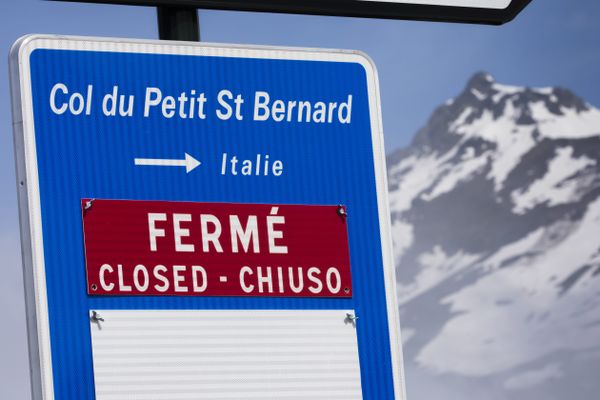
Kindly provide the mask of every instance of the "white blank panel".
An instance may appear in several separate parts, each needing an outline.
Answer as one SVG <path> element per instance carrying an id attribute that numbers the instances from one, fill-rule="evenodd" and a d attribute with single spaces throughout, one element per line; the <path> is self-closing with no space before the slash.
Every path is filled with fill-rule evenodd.
<path id="1" fill-rule="evenodd" d="M 96 400 L 142 399 L 282 399 L 291 400 L 362 399 L 356 330 L 346 315 L 350 310 L 94 310 L 105 320 L 99 324 L 91 323 Z"/>

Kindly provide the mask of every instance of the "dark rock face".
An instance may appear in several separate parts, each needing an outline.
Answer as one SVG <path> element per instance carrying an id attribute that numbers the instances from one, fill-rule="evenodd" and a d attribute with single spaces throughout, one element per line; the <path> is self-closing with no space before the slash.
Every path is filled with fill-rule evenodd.
<path id="1" fill-rule="evenodd" d="M 566 385 L 570 386 L 569 399 L 595 398 L 594 386 L 582 383 L 589 369 L 600 366 L 600 237 L 600 112 L 566 89 L 517 87 L 498 84 L 488 73 L 475 73 L 461 94 L 435 110 L 426 125 L 417 132 L 410 146 L 388 155 L 390 199 L 409 397 L 426 398 L 443 393 L 446 399 L 468 399 L 485 387 L 486 399 L 560 399 Z M 411 389 L 411 373 L 417 382 Z"/>

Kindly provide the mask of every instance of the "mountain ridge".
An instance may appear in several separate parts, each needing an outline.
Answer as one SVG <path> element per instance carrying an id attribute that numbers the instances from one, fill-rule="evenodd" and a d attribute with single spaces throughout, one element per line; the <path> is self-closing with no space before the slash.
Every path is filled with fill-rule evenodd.
<path id="1" fill-rule="evenodd" d="M 561 105 L 579 112 L 588 111 L 596 108 L 587 103 L 570 90 L 562 87 L 547 87 L 537 88 L 497 84 L 492 75 L 486 72 L 477 72 L 469 80 L 462 92 L 454 98 L 450 99 L 435 109 L 425 125 L 417 131 L 409 145 L 394 151 L 388 156 L 388 161 L 394 163 L 408 150 L 415 147 L 427 147 L 433 143 L 438 147 L 445 142 L 444 137 L 440 133 L 447 129 L 445 121 L 455 119 L 469 106 L 492 106 L 495 118 L 503 111 L 500 107 L 506 103 L 498 100 L 509 100 L 511 95 L 518 94 L 525 95 L 519 99 L 519 105 L 527 105 L 526 101 L 534 102 L 536 97 L 541 100 L 554 100 L 546 103 L 549 111 L 553 114 L 558 116 L 563 115 L 559 107 Z M 521 116 L 518 124 L 536 123 L 528 112 Z M 596 134 L 600 135 L 600 128 Z M 477 117 L 473 114 L 472 119 Z"/>
<path id="2" fill-rule="evenodd" d="M 487 382 L 499 399 L 552 399 L 558 393 L 557 382 L 576 382 L 584 367 L 600 366 L 600 348 L 594 337 L 600 337 L 600 186 L 600 111 L 566 88 L 532 88 L 499 84 L 488 73 L 480 72 L 473 76 L 459 95 L 436 108 L 423 128 L 418 131 L 410 145 L 388 155 L 388 177 L 400 307 L 408 374 L 413 373 L 430 382 L 445 378 L 462 387 Z M 579 388 L 573 398 L 588 399 L 591 393 Z M 578 359 L 593 349 L 599 354 L 584 361 Z M 495 326 L 490 318 L 503 322 L 501 327 Z M 578 339 L 562 341 L 560 336 Z"/>

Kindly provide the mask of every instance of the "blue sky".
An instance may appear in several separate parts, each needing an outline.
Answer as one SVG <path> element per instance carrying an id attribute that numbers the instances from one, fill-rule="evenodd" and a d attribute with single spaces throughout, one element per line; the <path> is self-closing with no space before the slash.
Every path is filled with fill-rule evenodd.
<path id="1" fill-rule="evenodd" d="M 215 42 L 357 49 L 364 51 L 374 59 L 380 75 L 386 148 L 388 152 L 407 144 L 416 130 L 425 123 L 433 108 L 459 92 L 472 73 L 481 70 L 489 71 L 502 83 L 535 86 L 561 86 L 569 88 L 593 105 L 600 106 L 600 84 L 598 70 L 600 61 L 600 2 L 596 0 L 534 0 L 524 13 L 510 24 L 500 27 L 327 17 L 210 11 L 200 11 L 201 36 L 204 41 Z M 0 254 L 2 258 L 0 285 L 0 397 L 8 399 L 28 399 L 28 392 L 24 314 L 20 262 L 8 76 L 7 63 L 0 63 Z M 153 8 L 49 2 L 38 0 L 3 0 L 0 15 L 0 50 L 6 57 L 11 45 L 19 36 L 29 33 L 48 33 L 157 39 L 156 14 Z"/>

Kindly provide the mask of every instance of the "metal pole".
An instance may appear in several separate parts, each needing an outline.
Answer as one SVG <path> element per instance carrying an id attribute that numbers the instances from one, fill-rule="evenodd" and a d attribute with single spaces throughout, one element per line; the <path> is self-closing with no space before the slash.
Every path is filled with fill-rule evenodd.
<path id="1" fill-rule="evenodd" d="M 164 6 L 157 6 L 157 15 L 159 35 L 159 40 L 199 41 L 200 41 L 200 33 L 197 9 L 193 8 Z"/>

